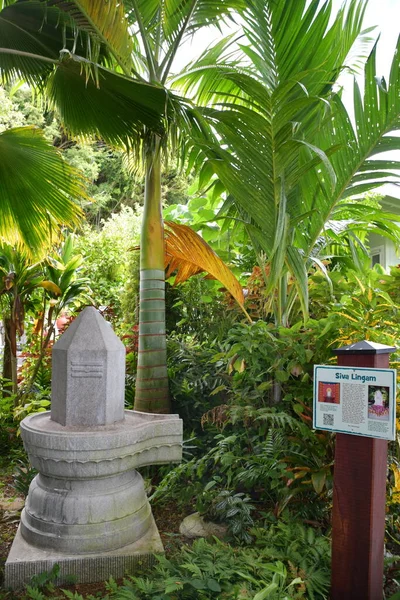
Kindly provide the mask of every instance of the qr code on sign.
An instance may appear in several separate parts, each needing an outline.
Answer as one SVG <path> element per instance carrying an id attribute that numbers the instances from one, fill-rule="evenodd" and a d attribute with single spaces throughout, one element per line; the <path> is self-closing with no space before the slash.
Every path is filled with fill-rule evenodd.
<path id="1" fill-rule="evenodd" d="M 323 415 L 323 425 L 330 426 L 334 426 L 334 414 L 326 413 L 324 414 Z"/>

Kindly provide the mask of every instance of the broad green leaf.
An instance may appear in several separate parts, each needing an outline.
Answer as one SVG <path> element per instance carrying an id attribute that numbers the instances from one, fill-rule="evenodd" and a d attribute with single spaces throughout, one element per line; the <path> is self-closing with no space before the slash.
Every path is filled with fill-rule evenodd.
<path id="1" fill-rule="evenodd" d="M 62 292 L 60 288 L 54 282 L 50 281 L 43 281 L 39 283 L 38 282 L 38 287 L 41 287 L 53 293 L 58 296 L 62 294 Z"/>
<path id="2" fill-rule="evenodd" d="M 255 595 L 252 600 L 267 600 L 274 593 L 278 590 L 279 586 L 275 583 L 271 583 L 266 587 Z"/>
<path id="3" fill-rule="evenodd" d="M 214 579 L 210 578 L 206 580 L 207 586 L 208 589 L 214 592 L 221 592 L 221 587 L 219 583 Z"/>
<path id="4" fill-rule="evenodd" d="M 206 589 L 206 583 L 204 580 L 198 579 L 195 578 L 190 581 L 190 585 L 197 590 Z"/>
<path id="5" fill-rule="evenodd" d="M 37 251 L 42 244 L 48 244 L 50 227 L 57 231 L 60 223 L 72 225 L 77 224 L 82 215 L 80 208 L 72 199 L 77 201 L 86 198 L 82 178 L 78 171 L 71 167 L 63 160 L 54 147 L 45 140 L 41 131 L 32 127 L 24 127 L 9 130 L 0 134 L 0 236 L 11 243 L 23 243 L 27 248 Z"/>
<path id="6" fill-rule="evenodd" d="M 311 478 L 313 486 L 316 492 L 319 494 L 321 493 L 324 487 L 326 480 L 326 474 L 327 476 L 326 470 L 322 470 L 317 472 L 312 473 Z"/>
<path id="7" fill-rule="evenodd" d="M 289 271 L 295 276 L 295 284 L 297 288 L 300 302 L 302 307 L 304 318 L 308 317 L 308 276 L 304 259 L 301 253 L 297 248 L 290 246 L 287 250 L 287 263 Z"/>
<path id="8" fill-rule="evenodd" d="M 165 110 L 166 94 L 162 88 L 128 78 L 99 67 L 96 71 L 97 82 L 91 77 L 87 78 L 80 62 L 71 56 L 65 58 L 50 78 L 47 89 L 51 101 L 58 107 L 62 120 L 74 135 L 82 134 L 97 135 L 112 144 L 136 147 L 140 142 L 143 125 L 162 134 L 163 127 L 161 118 Z"/>

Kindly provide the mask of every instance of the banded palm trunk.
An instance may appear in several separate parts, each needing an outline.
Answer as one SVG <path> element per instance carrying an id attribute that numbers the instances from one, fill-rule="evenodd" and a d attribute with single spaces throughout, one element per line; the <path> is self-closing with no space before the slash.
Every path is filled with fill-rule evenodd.
<path id="1" fill-rule="evenodd" d="M 146 158 L 145 200 L 141 234 L 140 283 L 139 343 L 135 401 L 134 408 L 139 411 L 157 413 L 168 413 L 170 408 L 166 359 L 165 310 L 164 234 L 161 206 L 161 171 L 160 138 L 152 134 L 148 147 Z"/>

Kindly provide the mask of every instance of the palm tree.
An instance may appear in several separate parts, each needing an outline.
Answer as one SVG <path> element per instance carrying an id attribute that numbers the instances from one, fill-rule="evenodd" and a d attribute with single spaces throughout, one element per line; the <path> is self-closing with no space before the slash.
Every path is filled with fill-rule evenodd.
<path id="1" fill-rule="evenodd" d="M 345 204 L 347 198 L 360 195 L 390 178 L 398 180 L 399 162 L 391 159 L 374 160 L 381 152 L 400 148 L 400 140 L 390 133 L 400 127 L 400 108 L 398 46 L 393 60 L 389 83 L 376 76 L 375 61 L 376 45 L 369 56 L 364 71 L 364 94 L 362 98 L 356 79 L 354 85 L 354 122 L 343 104 L 336 81 L 346 64 L 351 65 L 349 54 L 360 33 L 366 0 L 348 1 L 331 21 L 332 2 L 296 0 L 296 2 L 247 0 L 243 16 L 245 37 L 240 43 L 247 60 L 239 60 L 236 54 L 229 62 L 221 60 L 216 64 L 215 48 L 210 50 L 180 77 L 175 78 L 175 84 L 185 93 L 192 89 L 198 91 L 198 101 L 206 107 L 211 101 L 223 103 L 225 111 L 215 115 L 214 126 L 220 137 L 220 143 L 213 147 L 214 155 L 208 162 L 208 177 L 217 177 L 231 193 L 224 212 L 243 221 L 258 253 L 266 255 L 269 266 L 267 285 L 271 305 L 277 323 L 287 326 L 297 293 L 306 317 L 308 308 L 307 270 L 312 260 L 323 270 L 325 265 L 312 253 L 328 222 L 345 209 L 357 218 L 357 204 Z M 373 219 L 387 234 L 387 220 Z M 213 111 L 205 107 L 204 112 L 213 118 Z M 296 285 L 288 286 L 290 277 Z M 369 41 L 364 34 L 361 43 Z"/>
<path id="2" fill-rule="evenodd" d="M 135 409 L 160 412 L 168 410 L 168 388 L 165 356 L 163 226 L 161 215 L 161 151 L 169 142 L 189 165 L 209 159 L 201 174 L 216 174 L 235 202 L 237 216 L 244 221 L 256 248 L 265 251 L 272 268 L 267 287 L 275 299 L 276 320 L 285 324 L 294 298 L 286 293 L 288 273 L 294 275 L 305 315 L 307 311 L 307 264 L 318 227 L 320 232 L 343 194 L 343 182 L 350 184 L 349 170 L 342 165 L 347 138 L 335 137 L 336 126 L 332 124 L 332 116 L 345 126 L 346 136 L 351 131 L 333 86 L 361 29 L 365 0 L 350 0 L 329 25 L 332 2 L 273 0 L 126 0 L 125 8 L 117 1 L 68 0 L 62 3 L 25 1 L 9 4 L 0 14 L 0 69 L 7 80 L 19 75 L 45 90 L 72 134 L 95 134 L 111 143 L 142 151 L 145 178 L 145 204 L 141 245 L 141 295 L 139 361 Z M 219 43 L 179 76 L 170 79 L 174 61 L 183 40 L 204 25 L 215 24 L 233 15 L 232 10 L 240 11 L 245 35 L 234 58 L 229 57 L 231 40 Z M 382 133 L 387 125 L 383 110 L 378 125 Z M 360 168 L 360 159 L 352 156 L 353 174 Z M 197 108 L 187 99 L 194 95 L 203 108 Z M 214 102 L 223 104 L 217 109 L 207 107 Z"/>
<path id="3" fill-rule="evenodd" d="M 95 134 L 112 144 L 122 145 L 129 150 L 141 150 L 145 177 L 145 199 L 141 240 L 140 283 L 141 305 L 139 325 L 139 350 L 135 408 L 142 411 L 167 412 L 169 407 L 166 360 L 164 281 L 164 232 L 161 211 L 161 179 L 162 149 L 166 147 L 168 140 L 178 148 L 194 132 L 203 138 L 207 128 L 202 118 L 186 99 L 169 94 L 167 83 L 177 52 L 183 41 L 201 27 L 212 24 L 217 25 L 232 15 L 232 10 L 244 7 L 244 0 L 176 0 L 166 3 L 162 0 L 126 0 L 125 7 L 117 0 L 104 1 L 72 0 L 63 3 L 31 1 L 8 3 L 0 14 L 0 68 L 6 80 L 21 77 L 45 90 L 48 97 L 58 108 L 61 118 L 72 134 Z"/>

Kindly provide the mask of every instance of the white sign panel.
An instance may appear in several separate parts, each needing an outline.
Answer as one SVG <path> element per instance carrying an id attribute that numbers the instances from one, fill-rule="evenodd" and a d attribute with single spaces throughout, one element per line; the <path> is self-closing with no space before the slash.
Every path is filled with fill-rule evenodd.
<path id="1" fill-rule="evenodd" d="M 396 410 L 396 370 L 390 369 L 352 367 L 337 367 L 314 365 L 314 379 L 313 424 L 314 428 L 330 431 L 390 440 L 395 440 Z"/>

